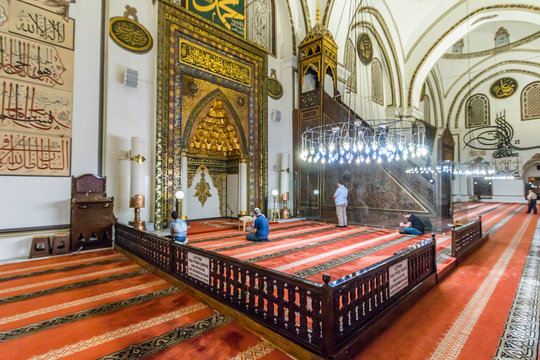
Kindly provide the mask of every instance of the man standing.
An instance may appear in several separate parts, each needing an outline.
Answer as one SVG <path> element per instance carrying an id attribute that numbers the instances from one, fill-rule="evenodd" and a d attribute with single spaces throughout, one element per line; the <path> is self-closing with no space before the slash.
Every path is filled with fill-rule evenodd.
<path id="1" fill-rule="evenodd" d="M 170 230 L 171 238 L 176 242 L 185 245 L 188 243 L 187 237 L 187 233 L 188 227 L 184 220 L 178 218 L 178 214 L 175 210 L 170 214 L 173 220 L 170 224 Z"/>
<path id="2" fill-rule="evenodd" d="M 337 181 L 337 188 L 333 197 L 335 200 L 337 219 L 338 217 L 338 223 L 337 228 L 347 227 L 347 216 L 346 212 L 347 204 L 348 189 L 343 185 L 342 181 Z"/>
<path id="3" fill-rule="evenodd" d="M 402 231 L 399 232 L 402 234 L 420 235 L 424 234 L 424 226 L 421 220 L 413 214 L 411 212 L 407 212 L 403 214 L 403 216 L 407 221 L 406 223 L 400 223 L 400 227 L 402 227 Z"/>
<path id="4" fill-rule="evenodd" d="M 269 229 L 269 223 L 267 219 L 261 212 L 259 208 L 254 208 L 253 214 L 256 218 L 254 222 L 253 227 L 254 232 L 246 235 L 246 239 L 252 241 L 260 242 L 264 241 L 268 241 Z"/>
<path id="5" fill-rule="evenodd" d="M 537 205 L 536 207 L 537 200 L 537 196 L 535 192 L 531 189 L 531 191 L 530 189 L 527 196 L 528 204 L 528 208 L 527 213 L 530 213 L 532 209 L 534 214 L 537 214 Z"/>

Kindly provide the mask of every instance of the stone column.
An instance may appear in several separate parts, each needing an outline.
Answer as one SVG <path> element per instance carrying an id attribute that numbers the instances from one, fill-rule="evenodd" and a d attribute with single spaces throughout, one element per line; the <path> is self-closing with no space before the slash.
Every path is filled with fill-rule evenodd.
<path id="1" fill-rule="evenodd" d="M 181 208 L 181 219 L 187 220 L 187 215 L 188 211 L 187 206 L 188 182 L 188 162 L 187 155 L 184 151 L 181 156 L 181 189 L 184 194 L 184 199 L 182 199 Z"/>
<path id="2" fill-rule="evenodd" d="M 239 186 L 238 197 L 238 212 L 240 216 L 248 215 L 247 202 L 248 187 L 247 184 L 247 160 L 243 158 L 239 162 L 239 173 L 238 182 Z"/>

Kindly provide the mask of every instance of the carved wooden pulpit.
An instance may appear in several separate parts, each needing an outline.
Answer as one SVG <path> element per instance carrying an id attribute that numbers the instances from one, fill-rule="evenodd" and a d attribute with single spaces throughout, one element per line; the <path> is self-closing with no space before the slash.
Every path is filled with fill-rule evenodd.
<path id="1" fill-rule="evenodd" d="M 112 228 L 115 218 L 113 214 L 113 210 L 114 198 L 106 196 L 106 178 L 97 176 L 90 174 L 86 174 L 78 177 L 72 177 L 71 229 L 71 250 L 75 251 L 81 248 L 86 249 L 105 247 L 112 247 Z"/>

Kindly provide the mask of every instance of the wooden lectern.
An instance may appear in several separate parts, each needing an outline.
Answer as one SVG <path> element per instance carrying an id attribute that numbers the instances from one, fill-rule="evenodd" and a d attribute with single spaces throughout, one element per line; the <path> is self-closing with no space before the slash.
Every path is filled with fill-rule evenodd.
<path id="1" fill-rule="evenodd" d="M 70 243 L 71 251 L 75 251 L 81 248 L 86 249 L 108 247 L 112 247 L 112 228 L 115 218 L 113 214 L 113 209 L 114 199 L 106 196 L 106 178 L 97 176 L 90 174 L 86 174 L 78 177 L 72 177 L 71 229 L 71 239 Z"/>

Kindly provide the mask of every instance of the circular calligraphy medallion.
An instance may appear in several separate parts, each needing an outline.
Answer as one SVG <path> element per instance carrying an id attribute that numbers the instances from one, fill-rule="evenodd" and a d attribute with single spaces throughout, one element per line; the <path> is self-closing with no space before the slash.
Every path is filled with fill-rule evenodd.
<path id="1" fill-rule="evenodd" d="M 120 46 L 130 51 L 138 53 L 146 53 L 152 48 L 153 44 L 152 38 L 148 30 L 143 26 L 137 22 L 127 17 L 114 17 L 110 19 L 109 28 L 109 32 L 112 39 Z"/>
<path id="2" fill-rule="evenodd" d="M 283 94 L 283 87 L 279 80 L 273 77 L 268 77 L 268 81 L 267 85 L 268 91 L 269 96 L 276 100 L 281 98 Z"/>
<path id="3" fill-rule="evenodd" d="M 490 87 L 490 92 L 493 97 L 497 99 L 501 99 L 509 97 L 515 93 L 518 87 L 518 84 L 516 80 L 512 78 L 505 77 L 497 80 Z"/>
<path id="4" fill-rule="evenodd" d="M 373 48 L 371 40 L 368 34 L 364 33 L 363 33 L 358 36 L 357 41 L 357 49 L 359 57 L 361 61 L 364 65 L 368 65 L 372 60 L 373 56 Z"/>

